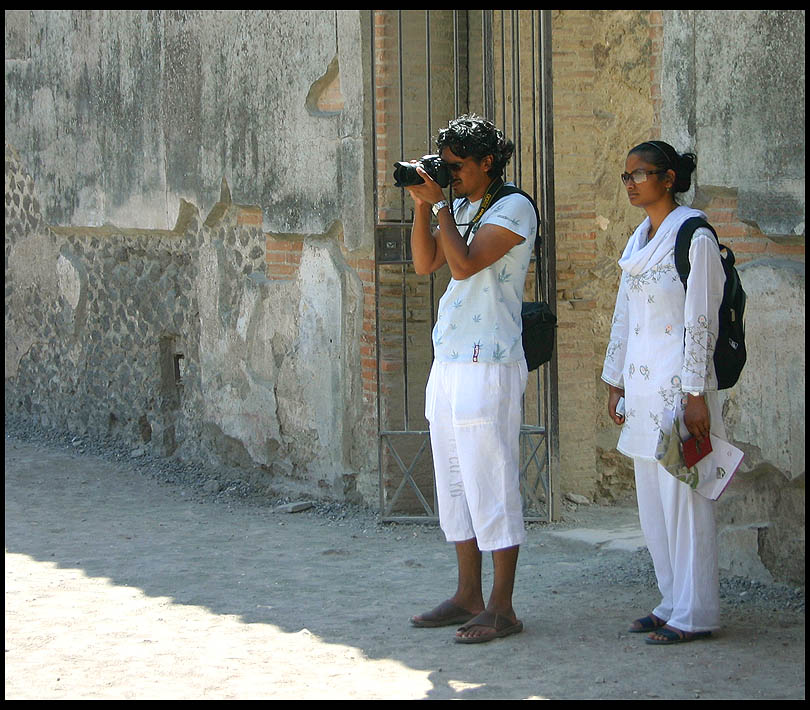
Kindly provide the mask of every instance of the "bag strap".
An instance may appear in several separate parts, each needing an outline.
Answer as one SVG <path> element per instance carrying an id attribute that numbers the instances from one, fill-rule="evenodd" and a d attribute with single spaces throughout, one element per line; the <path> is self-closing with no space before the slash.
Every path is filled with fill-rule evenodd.
<path id="1" fill-rule="evenodd" d="M 684 287 L 686 289 L 688 277 L 691 270 L 691 265 L 689 261 L 689 251 L 694 232 L 700 227 L 706 228 L 714 234 L 715 239 L 719 241 L 715 230 L 706 220 L 701 217 L 691 217 L 682 224 L 677 234 L 674 251 L 674 258 L 677 271 Z"/>
<path id="2" fill-rule="evenodd" d="M 499 200 L 513 194 L 519 194 L 527 198 L 535 211 L 536 219 L 536 233 L 534 245 L 536 259 L 539 270 L 541 237 L 540 234 L 540 217 L 538 208 L 535 201 L 530 195 L 513 185 L 506 185 L 502 178 L 498 178 L 491 183 L 482 199 L 481 206 L 472 221 L 468 223 L 467 228 L 463 236 L 465 244 L 473 227 L 483 216 L 486 211 L 490 208 Z"/>

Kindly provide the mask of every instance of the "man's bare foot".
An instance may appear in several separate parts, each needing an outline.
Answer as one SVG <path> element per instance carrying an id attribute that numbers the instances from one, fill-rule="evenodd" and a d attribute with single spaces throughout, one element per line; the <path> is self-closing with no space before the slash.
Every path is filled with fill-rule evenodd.
<path id="1" fill-rule="evenodd" d="M 468 644 L 479 643 L 484 643 L 492 640 L 521 632 L 523 628 L 523 624 L 516 617 L 513 611 L 508 614 L 499 614 L 485 610 L 459 628 L 455 636 L 455 642 Z"/>
<path id="2" fill-rule="evenodd" d="M 440 604 L 432 610 L 423 614 L 411 617 L 410 621 L 413 626 L 427 628 L 464 624 L 475 616 L 478 611 L 470 611 L 448 599 Z"/>

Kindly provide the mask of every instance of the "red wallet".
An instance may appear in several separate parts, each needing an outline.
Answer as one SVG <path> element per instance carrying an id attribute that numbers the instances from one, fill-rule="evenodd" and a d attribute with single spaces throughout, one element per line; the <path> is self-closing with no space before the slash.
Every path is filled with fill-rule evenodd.
<path id="1" fill-rule="evenodd" d="M 696 464 L 712 451 L 710 437 L 706 436 L 700 443 L 696 437 L 691 437 L 683 441 L 683 450 L 684 460 L 688 468 L 692 467 Z"/>

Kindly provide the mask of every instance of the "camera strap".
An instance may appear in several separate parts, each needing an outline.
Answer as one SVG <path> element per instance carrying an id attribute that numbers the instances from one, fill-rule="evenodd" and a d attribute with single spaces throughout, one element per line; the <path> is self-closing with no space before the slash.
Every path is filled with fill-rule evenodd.
<path id="1" fill-rule="evenodd" d="M 480 220 L 485 212 L 494 202 L 497 194 L 504 186 L 504 182 L 502 178 L 498 177 L 490 183 L 482 199 L 478 210 L 471 222 L 467 223 L 467 228 L 463 237 L 465 244 L 473 227 Z"/>
<path id="2" fill-rule="evenodd" d="M 533 207 L 536 215 L 537 225 L 537 230 L 535 242 L 535 248 L 539 261 L 540 231 L 540 220 L 538 208 L 533 198 L 529 195 L 516 187 L 505 185 L 503 179 L 499 177 L 494 180 L 489 186 L 481 202 L 481 204 L 476 214 L 471 221 L 465 225 L 456 225 L 459 226 L 468 226 L 463 237 L 465 244 L 473 227 L 480 220 L 485 212 L 499 199 L 515 193 L 521 194 L 529 200 Z"/>

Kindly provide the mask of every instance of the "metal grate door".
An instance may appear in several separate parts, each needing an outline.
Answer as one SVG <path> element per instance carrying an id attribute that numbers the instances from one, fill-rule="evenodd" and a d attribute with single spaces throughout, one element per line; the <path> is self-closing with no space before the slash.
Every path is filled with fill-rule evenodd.
<path id="1" fill-rule="evenodd" d="M 437 512 L 428 426 L 424 416 L 424 390 L 432 360 L 431 333 L 439 300 L 450 278 L 446 268 L 427 278 L 413 273 L 409 242 L 413 211 L 406 191 L 392 186 L 393 163 L 435 152 L 435 132 L 458 114 L 474 112 L 492 119 L 516 145 L 515 154 L 508 167 L 507 178 L 535 197 L 540 211 L 541 256 L 528 277 L 524 300 L 547 300 L 555 311 L 553 189 L 553 152 L 551 114 L 550 11 L 461 11 L 371 11 L 373 64 L 376 264 L 376 331 L 381 517 L 385 521 L 436 520 Z M 523 403 L 524 422 L 521 428 L 521 486 L 526 520 L 552 520 L 556 513 L 552 473 L 556 468 L 557 428 L 556 354 L 550 363 L 531 373 Z"/>

